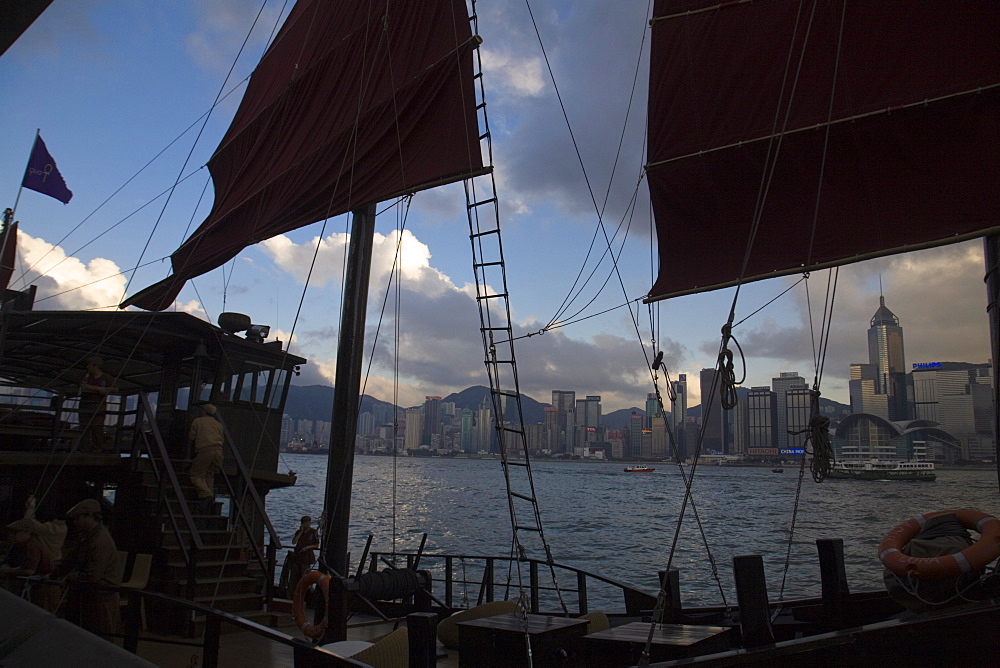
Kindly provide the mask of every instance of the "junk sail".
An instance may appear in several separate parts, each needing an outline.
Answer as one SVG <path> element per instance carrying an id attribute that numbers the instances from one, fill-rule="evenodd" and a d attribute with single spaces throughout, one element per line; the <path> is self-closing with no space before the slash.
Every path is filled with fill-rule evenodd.
<path id="1" fill-rule="evenodd" d="M 969 0 L 955 3 L 816 0 L 812 2 L 719 2 L 656 0 L 653 19 L 649 103 L 648 177 L 658 236 L 660 267 L 649 301 L 953 242 L 995 232 L 1000 224 L 1000 62 L 1000 4 L 994 0 Z"/>
<path id="2" fill-rule="evenodd" d="M 370 204 L 435 185 L 461 180 L 482 170 L 472 73 L 473 40 L 465 0 L 378 3 L 375 14 L 366 0 L 299 0 L 256 70 L 230 128 L 208 164 L 215 185 L 215 205 L 205 221 L 170 257 L 174 274 L 127 299 L 122 305 L 160 311 L 171 306 L 185 281 L 224 264 L 245 247 L 287 231 Z"/>

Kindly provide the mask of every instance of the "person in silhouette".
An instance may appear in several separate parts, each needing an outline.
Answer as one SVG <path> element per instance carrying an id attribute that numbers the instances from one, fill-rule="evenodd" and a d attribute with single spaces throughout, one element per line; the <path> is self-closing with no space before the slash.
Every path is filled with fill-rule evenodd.
<path id="1" fill-rule="evenodd" d="M 317 530 L 311 526 L 311 516 L 301 516 L 300 525 L 293 537 L 293 544 L 294 548 L 291 557 L 289 580 L 289 594 L 292 595 L 299 580 L 310 568 L 315 561 L 315 555 L 314 550 L 319 548 L 319 538 Z"/>
<path id="2" fill-rule="evenodd" d="M 121 622 L 118 592 L 99 588 L 98 585 L 120 585 L 117 548 L 114 540 L 102 522 L 101 506 L 96 499 L 85 499 L 71 508 L 66 514 L 76 530 L 80 539 L 54 572 L 53 577 L 62 577 L 70 585 L 79 584 L 83 587 L 70 587 L 66 604 L 66 619 L 97 634 L 120 634 Z"/>
<path id="3" fill-rule="evenodd" d="M 81 440 L 81 452 L 100 453 L 104 448 L 104 429 L 107 410 L 107 395 L 118 392 L 114 378 L 103 370 L 103 359 L 97 356 L 91 356 L 86 359 L 86 371 L 80 383 L 79 419 L 82 431 Z"/>
<path id="4" fill-rule="evenodd" d="M 222 468 L 223 456 L 224 428 L 216 417 L 217 409 L 213 404 L 207 403 L 201 405 L 203 414 L 192 422 L 188 438 L 193 442 L 195 453 L 189 473 L 191 483 L 195 488 L 198 499 L 193 511 L 202 514 L 210 514 L 214 508 L 215 500 L 215 475 Z"/>

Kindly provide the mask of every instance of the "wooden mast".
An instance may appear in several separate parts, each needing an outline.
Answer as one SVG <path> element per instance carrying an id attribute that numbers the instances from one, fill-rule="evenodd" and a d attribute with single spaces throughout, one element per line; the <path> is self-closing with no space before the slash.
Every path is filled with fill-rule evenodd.
<path id="1" fill-rule="evenodd" d="M 998 372 L 1000 372 L 1000 235 L 989 235 L 984 237 L 984 258 L 986 269 L 985 280 L 987 291 L 987 309 L 990 325 L 991 355 L 994 408 L 993 432 L 996 455 L 995 459 L 998 478 L 998 486 L 1000 486 L 1000 385 L 998 385 Z"/>
<path id="2" fill-rule="evenodd" d="M 352 224 L 345 279 L 337 358 L 324 510 L 322 556 L 327 566 L 343 576 L 348 576 L 347 553 L 355 442 L 359 409 L 367 302 L 375 221 L 375 203 L 352 211 Z"/>

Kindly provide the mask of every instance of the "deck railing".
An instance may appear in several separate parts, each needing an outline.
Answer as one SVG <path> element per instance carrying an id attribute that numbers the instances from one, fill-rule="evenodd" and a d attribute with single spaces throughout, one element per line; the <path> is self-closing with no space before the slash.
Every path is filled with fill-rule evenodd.
<path id="1" fill-rule="evenodd" d="M 555 584 L 548 578 L 549 564 L 539 559 L 520 560 L 509 556 L 494 556 L 400 552 L 392 553 L 370 552 L 368 556 L 368 570 L 373 571 L 384 565 L 396 567 L 393 558 L 406 560 L 406 567 L 429 571 L 436 582 L 434 589 L 439 592 L 437 582 L 444 583 L 444 604 L 450 608 L 464 608 L 499 599 L 517 599 L 522 589 L 527 592 L 531 613 L 551 612 L 560 610 Z M 626 615 L 639 615 L 652 609 L 657 597 L 619 581 L 564 564 L 552 563 L 553 568 L 559 573 L 558 581 L 573 583 L 559 586 L 559 592 L 569 607 L 575 603 L 577 616 L 590 612 L 591 602 L 597 598 L 602 604 L 619 595 Z M 522 574 L 519 583 L 518 564 L 527 570 L 526 583 Z M 570 578 L 563 577 L 562 573 L 569 573 Z"/>

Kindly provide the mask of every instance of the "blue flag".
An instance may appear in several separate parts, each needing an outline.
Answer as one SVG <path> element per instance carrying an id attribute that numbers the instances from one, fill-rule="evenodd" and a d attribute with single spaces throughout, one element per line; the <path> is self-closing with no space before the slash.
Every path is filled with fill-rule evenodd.
<path id="1" fill-rule="evenodd" d="M 67 188 L 66 184 L 40 135 L 36 135 L 35 141 L 22 183 L 23 187 L 48 195 L 66 204 L 72 197 L 72 192 Z"/>

